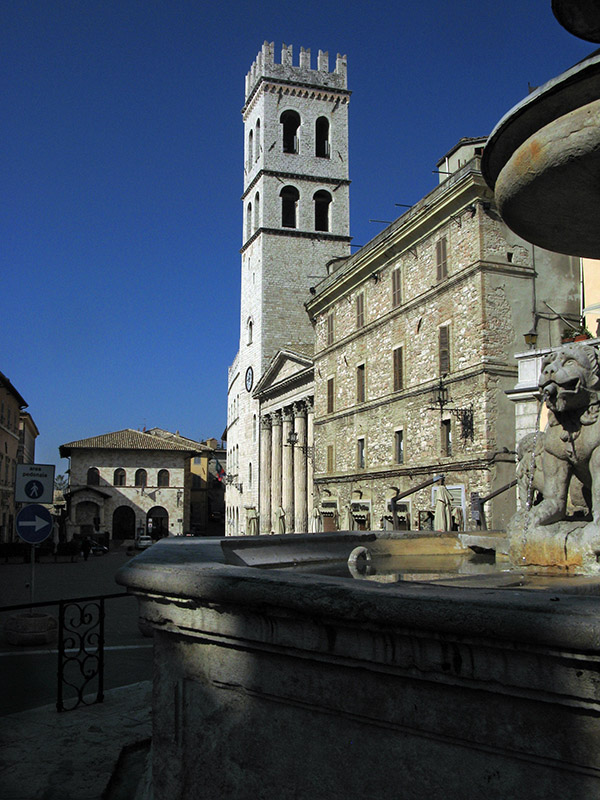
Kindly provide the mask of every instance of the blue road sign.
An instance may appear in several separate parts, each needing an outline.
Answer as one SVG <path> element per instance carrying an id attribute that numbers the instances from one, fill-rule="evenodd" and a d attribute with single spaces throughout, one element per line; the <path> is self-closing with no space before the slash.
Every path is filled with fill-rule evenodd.
<path id="1" fill-rule="evenodd" d="M 37 504 L 33 504 L 24 507 L 18 514 L 16 520 L 16 530 L 19 537 L 29 544 L 37 544 L 42 542 L 51 534 L 53 526 L 53 521 L 49 511 L 43 506 Z"/>

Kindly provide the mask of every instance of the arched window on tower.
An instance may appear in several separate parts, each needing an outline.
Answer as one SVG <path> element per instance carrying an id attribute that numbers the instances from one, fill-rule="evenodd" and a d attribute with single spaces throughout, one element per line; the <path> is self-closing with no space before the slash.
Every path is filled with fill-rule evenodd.
<path id="1" fill-rule="evenodd" d="M 299 114 L 295 111 L 288 110 L 282 113 L 280 117 L 280 122 L 282 125 L 282 141 L 284 153 L 299 153 L 298 136 L 298 129 L 301 123 Z"/>
<path id="2" fill-rule="evenodd" d="M 251 317 L 249 317 L 247 323 L 247 344 L 252 344 L 253 338 L 253 322 Z"/>
<path id="3" fill-rule="evenodd" d="M 313 195 L 314 206 L 315 228 L 316 231 L 329 231 L 330 227 L 330 214 L 329 210 L 332 199 L 330 193 L 324 190 L 319 190 Z"/>
<path id="4" fill-rule="evenodd" d="M 282 202 L 282 227 L 293 228 L 297 228 L 297 206 L 299 198 L 299 192 L 294 186 L 286 186 L 281 189 L 280 195 Z"/>
<path id="5" fill-rule="evenodd" d="M 315 154 L 317 157 L 330 158 L 329 126 L 329 120 L 324 117 L 320 117 L 316 120 L 315 129 Z"/>
<path id="6" fill-rule="evenodd" d="M 246 213 L 246 238 L 249 238 L 252 234 L 252 204 L 249 202 L 247 206 Z"/>
<path id="7" fill-rule="evenodd" d="M 256 124 L 255 141 L 255 160 L 259 160 L 258 159 L 260 155 L 261 145 L 260 137 L 261 127 L 260 119 L 258 119 Z"/>
<path id="8" fill-rule="evenodd" d="M 98 486 L 100 482 L 100 474 L 98 469 L 94 467 L 88 469 L 86 482 L 88 486 Z"/>
<path id="9" fill-rule="evenodd" d="M 251 129 L 248 136 L 248 147 L 247 160 L 248 170 L 252 165 L 254 160 L 253 151 L 253 132 Z"/>
<path id="10" fill-rule="evenodd" d="M 259 193 L 257 192 L 254 199 L 254 233 L 259 227 L 260 223 L 259 219 L 260 197 Z"/>

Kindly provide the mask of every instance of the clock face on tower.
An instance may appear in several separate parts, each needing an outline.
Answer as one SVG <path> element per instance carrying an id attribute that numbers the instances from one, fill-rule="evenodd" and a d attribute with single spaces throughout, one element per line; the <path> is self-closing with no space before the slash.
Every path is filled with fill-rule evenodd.
<path id="1" fill-rule="evenodd" d="M 247 368 L 245 375 L 245 386 L 247 391 L 250 392 L 252 388 L 253 384 L 253 370 L 251 366 Z"/>

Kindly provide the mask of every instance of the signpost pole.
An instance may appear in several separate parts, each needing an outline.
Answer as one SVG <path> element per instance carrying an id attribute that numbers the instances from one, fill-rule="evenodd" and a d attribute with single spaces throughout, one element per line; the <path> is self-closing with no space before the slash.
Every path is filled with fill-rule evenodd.
<path id="1" fill-rule="evenodd" d="M 35 544 L 31 544 L 31 568 L 30 591 L 30 601 L 31 605 L 30 610 L 30 616 L 33 616 L 34 591 L 35 583 Z"/>

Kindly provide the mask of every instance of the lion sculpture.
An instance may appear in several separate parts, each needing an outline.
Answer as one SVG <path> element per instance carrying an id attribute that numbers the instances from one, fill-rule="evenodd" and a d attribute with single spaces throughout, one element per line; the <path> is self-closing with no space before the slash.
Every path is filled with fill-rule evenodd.
<path id="1" fill-rule="evenodd" d="M 529 456 L 529 470 L 523 462 L 521 484 L 541 492 L 543 499 L 530 509 L 530 524 L 534 526 L 546 526 L 566 518 L 567 502 L 571 480 L 574 476 L 581 482 L 584 499 L 593 516 L 593 525 L 598 526 L 600 519 L 600 367 L 596 347 L 580 344 L 566 344 L 543 359 L 539 383 L 549 414 L 548 424 L 543 434 L 525 444 L 525 455 Z"/>

